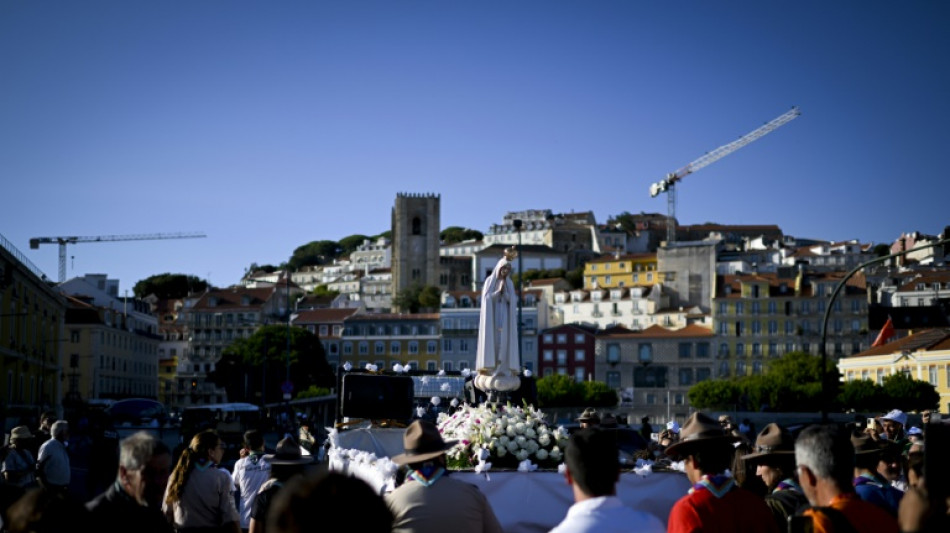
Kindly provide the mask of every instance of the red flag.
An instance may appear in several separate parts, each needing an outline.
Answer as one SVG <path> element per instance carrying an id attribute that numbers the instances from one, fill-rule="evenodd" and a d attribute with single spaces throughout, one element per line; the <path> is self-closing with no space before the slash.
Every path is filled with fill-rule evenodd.
<path id="1" fill-rule="evenodd" d="M 895 335 L 895 331 L 891 317 L 889 316 L 886 322 L 871 347 L 875 347 L 884 345 L 887 341 L 889 339 Z"/>

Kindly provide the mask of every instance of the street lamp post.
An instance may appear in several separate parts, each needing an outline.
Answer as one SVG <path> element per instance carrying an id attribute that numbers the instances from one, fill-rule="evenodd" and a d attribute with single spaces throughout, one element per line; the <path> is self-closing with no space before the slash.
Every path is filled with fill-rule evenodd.
<path id="1" fill-rule="evenodd" d="M 290 338 L 291 334 L 291 314 L 290 277 L 289 266 L 285 271 L 286 306 L 286 324 L 287 328 L 286 333 L 286 352 L 285 356 L 286 372 L 285 387 L 283 396 L 284 400 L 291 400 L 292 388 L 290 377 L 290 360 L 291 342 Z"/>
<path id="2" fill-rule="evenodd" d="M 518 235 L 517 253 L 518 261 L 518 346 L 519 367 L 523 367 L 522 348 L 522 335 L 523 323 L 522 318 L 523 296 L 523 265 L 524 259 L 522 255 L 522 232 L 523 220 L 514 218 L 513 223 Z"/>

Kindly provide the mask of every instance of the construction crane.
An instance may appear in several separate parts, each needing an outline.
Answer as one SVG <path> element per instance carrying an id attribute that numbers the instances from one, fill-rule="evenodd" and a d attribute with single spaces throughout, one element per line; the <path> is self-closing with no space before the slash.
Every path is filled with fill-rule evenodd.
<path id="1" fill-rule="evenodd" d="M 39 248 L 40 244 L 59 244 L 59 283 L 63 283 L 66 279 L 66 248 L 67 244 L 71 244 L 93 242 L 103 242 L 170 239 L 201 238 L 207 237 L 202 233 L 161 233 L 159 234 L 113 235 L 79 237 L 81 236 L 53 237 L 39 237 L 30 239 L 30 248 L 35 249 Z"/>
<path id="2" fill-rule="evenodd" d="M 799 116 L 800 112 L 798 107 L 794 106 L 787 112 L 760 127 L 732 142 L 719 147 L 712 151 L 702 156 L 650 186 L 650 197 L 657 197 L 662 191 L 667 194 L 668 213 L 667 226 L 667 241 L 668 245 L 675 241 L 675 206 L 676 202 L 675 185 L 686 176 L 714 162 L 760 138 Z"/>

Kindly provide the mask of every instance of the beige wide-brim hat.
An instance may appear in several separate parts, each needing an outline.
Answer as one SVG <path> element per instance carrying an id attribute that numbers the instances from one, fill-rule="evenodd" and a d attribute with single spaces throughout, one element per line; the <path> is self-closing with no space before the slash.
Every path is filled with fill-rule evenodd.
<path id="1" fill-rule="evenodd" d="M 790 432 L 775 423 L 770 423 L 760 432 L 755 441 L 754 448 L 755 452 L 742 456 L 742 459 L 747 460 L 768 456 L 785 456 L 794 454 L 794 439 Z"/>
<path id="2" fill-rule="evenodd" d="M 29 439 L 33 438 L 33 434 L 32 434 L 27 426 L 18 426 L 11 429 L 10 440 L 11 441 Z"/>
<path id="3" fill-rule="evenodd" d="M 438 427 L 431 422 L 422 420 L 416 420 L 409 425 L 403 437 L 404 447 L 404 453 L 391 457 L 392 462 L 399 465 L 422 462 L 442 455 L 456 444 L 457 440 L 444 441 Z"/>
<path id="4" fill-rule="evenodd" d="M 726 432 L 718 422 L 702 412 L 697 412 L 690 416 L 681 429 L 678 441 L 670 445 L 666 450 L 667 455 L 682 455 L 691 450 L 705 445 L 735 443 L 739 438 Z"/>

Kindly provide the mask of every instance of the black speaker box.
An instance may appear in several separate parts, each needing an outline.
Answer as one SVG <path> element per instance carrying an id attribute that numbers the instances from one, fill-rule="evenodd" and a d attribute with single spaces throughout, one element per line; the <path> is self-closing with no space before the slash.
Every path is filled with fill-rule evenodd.
<path id="1" fill-rule="evenodd" d="M 410 377 L 355 373 L 348 373 L 343 376 L 341 410 L 342 416 L 352 418 L 405 420 L 412 419 L 414 406 L 414 380 Z"/>

